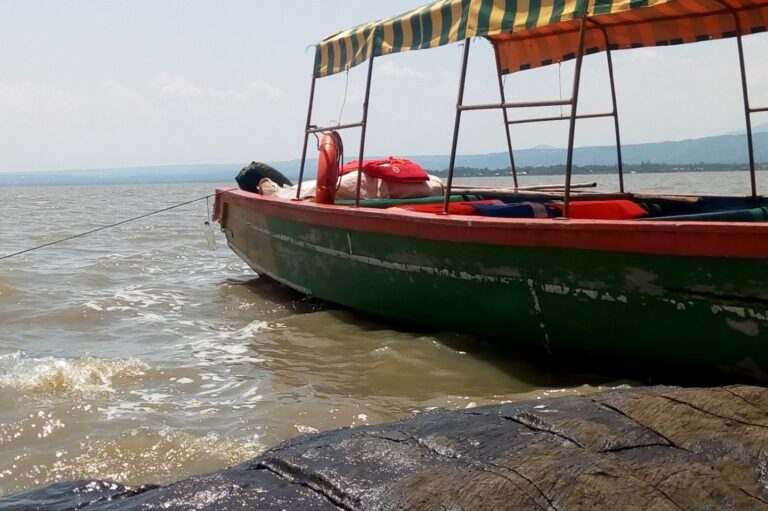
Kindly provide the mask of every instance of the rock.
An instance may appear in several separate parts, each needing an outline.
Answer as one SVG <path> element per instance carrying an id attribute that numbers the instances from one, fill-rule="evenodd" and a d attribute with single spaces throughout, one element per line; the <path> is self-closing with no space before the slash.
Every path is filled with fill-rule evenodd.
<path id="1" fill-rule="evenodd" d="M 576 509 L 679 510 L 768 509 L 768 389 L 741 386 L 702 389 L 659 387 L 613 390 L 598 394 L 504 404 L 457 411 L 432 411 L 389 424 L 344 429 L 295 438 L 239 466 L 161 487 L 117 491 L 109 496 L 100 495 L 86 510 L 198 509 L 203 510 L 268 509 L 475 509 L 572 510 Z M 0 510 L 37 508 L 8 507 L 15 497 L 0 498 Z M 57 485 L 44 490 L 53 498 Z M 75 506 L 49 509 L 80 509 Z"/>
<path id="2" fill-rule="evenodd" d="M 92 506 L 100 502 L 109 502 L 115 499 L 130 497 L 151 489 L 160 488 L 155 485 L 146 485 L 134 488 L 130 488 L 118 483 L 107 481 L 99 481 L 79 480 L 69 482 L 55 483 L 44 488 L 29 491 L 6 497 L 0 497 L 0 510 L 29 511 L 35 510 L 56 511 L 70 511 Z"/>

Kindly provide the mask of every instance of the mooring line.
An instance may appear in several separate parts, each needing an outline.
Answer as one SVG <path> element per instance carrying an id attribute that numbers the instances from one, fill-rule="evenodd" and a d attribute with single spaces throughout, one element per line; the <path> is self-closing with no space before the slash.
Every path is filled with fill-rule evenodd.
<path id="1" fill-rule="evenodd" d="M 0 260 L 6 259 L 34 251 L 71 240 L 77 238 L 86 236 L 94 233 L 112 228 L 164 212 L 204 200 L 208 201 L 209 198 L 214 196 L 222 192 L 216 192 L 207 195 L 183 202 L 167 207 L 114 223 L 83 232 L 60 239 L 29 248 L 10 254 L 0 256 Z"/>

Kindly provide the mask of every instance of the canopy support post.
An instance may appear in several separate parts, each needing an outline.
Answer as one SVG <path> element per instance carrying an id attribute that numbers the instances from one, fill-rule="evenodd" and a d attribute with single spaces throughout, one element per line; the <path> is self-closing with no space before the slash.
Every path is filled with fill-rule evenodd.
<path id="1" fill-rule="evenodd" d="M 742 87 L 746 126 L 746 133 L 748 146 L 750 179 L 751 190 L 752 198 L 757 197 L 756 178 L 756 174 L 754 154 L 751 114 L 752 112 L 750 106 L 746 73 L 745 62 L 740 23 L 736 14 L 734 13 L 738 30 L 737 41 Z"/>
<path id="2" fill-rule="evenodd" d="M 310 134 L 312 113 L 316 81 L 316 78 L 313 74 L 311 85 L 307 117 L 305 128 L 305 133 L 298 180 L 296 196 L 296 200 L 300 200 L 301 188 L 303 179 L 306 160 L 306 154 L 308 143 L 308 139 Z"/>
<path id="3" fill-rule="evenodd" d="M 621 143 L 619 123 L 617 104 L 613 65 L 612 58 L 612 54 L 606 33 L 606 52 L 610 83 L 615 134 L 617 154 L 617 163 L 619 182 L 620 194 L 625 192 L 624 182 L 623 163 Z"/>
<path id="4" fill-rule="evenodd" d="M 460 125 L 464 92 L 470 44 L 470 38 L 464 40 L 464 47 L 459 88 L 456 109 L 454 129 L 452 144 L 449 163 L 447 183 L 445 193 L 443 213 L 447 215 L 450 200 L 453 176 L 454 174 L 458 137 Z"/>
<path id="5" fill-rule="evenodd" d="M 361 184 L 362 172 L 362 165 L 364 154 L 369 102 L 371 84 L 374 59 L 374 55 L 371 55 L 369 61 L 363 107 L 363 118 L 361 124 L 361 135 L 358 162 L 358 170 L 356 192 L 355 206 L 360 207 Z"/>
<path id="6" fill-rule="evenodd" d="M 607 65 L 608 69 L 612 103 L 612 116 L 614 120 L 614 124 L 617 153 L 617 163 L 620 193 L 625 193 L 624 181 L 623 164 L 618 113 L 615 84 L 613 63 L 612 58 L 612 51 L 610 46 L 610 42 L 607 31 L 603 25 L 592 19 L 588 20 L 601 30 L 605 42 L 606 48 Z"/>
<path id="7" fill-rule="evenodd" d="M 568 142 L 568 147 L 566 167 L 565 186 L 563 212 L 563 216 L 567 218 L 569 214 L 571 183 L 574 147 L 575 131 L 581 71 L 584 55 L 585 33 L 587 17 L 588 2 L 584 0 L 584 9 L 582 15 L 579 34 L 578 47 L 576 59 L 573 88 L 571 100 L 571 111 Z"/>
<path id="8" fill-rule="evenodd" d="M 742 28 L 740 19 L 737 10 L 722 0 L 715 0 L 721 5 L 727 9 L 732 15 L 735 23 L 737 44 L 738 51 L 743 99 L 744 107 L 748 148 L 751 194 L 753 198 L 757 196 L 756 179 L 756 173 L 754 155 L 751 115 L 754 111 L 750 106 L 747 81 L 744 53 L 742 39 Z"/>
<path id="9" fill-rule="evenodd" d="M 503 116 L 504 126 L 510 162 L 510 168 L 512 173 L 515 189 L 518 189 L 518 181 L 515 164 L 510 132 L 510 126 L 508 113 L 506 108 L 501 109 Z M 502 104 L 506 103 L 504 84 L 501 72 L 501 66 L 498 51 L 494 44 L 494 51 L 496 59 L 498 84 L 500 93 L 500 99 Z"/>

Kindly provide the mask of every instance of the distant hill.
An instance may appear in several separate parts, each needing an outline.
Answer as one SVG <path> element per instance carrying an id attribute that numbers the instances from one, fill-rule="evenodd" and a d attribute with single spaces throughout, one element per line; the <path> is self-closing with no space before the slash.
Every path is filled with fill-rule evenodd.
<path id="1" fill-rule="evenodd" d="M 624 162 L 630 164 L 639 164 L 645 162 L 653 164 L 677 164 L 682 166 L 692 164 L 729 164 L 744 166 L 748 158 L 745 135 L 722 135 L 695 139 L 639 144 L 622 144 L 622 154 Z M 514 152 L 516 167 L 544 167 L 564 164 L 566 160 L 566 148 L 539 147 L 528 149 L 521 149 Z M 588 165 L 608 166 L 616 164 L 616 146 L 588 146 L 574 149 L 574 164 L 583 166 Z M 460 167 L 498 169 L 509 167 L 509 158 L 507 152 L 473 155 L 457 155 L 456 165 Z M 449 155 L 415 155 L 407 156 L 427 169 L 436 171 L 447 169 L 449 162 Z M 758 132 L 753 135 L 756 162 L 768 162 L 768 132 Z M 275 167 L 290 176 L 296 176 L 299 164 L 298 160 L 272 163 Z M 316 160 L 307 160 L 307 171 L 312 174 L 316 165 Z"/>
<path id="2" fill-rule="evenodd" d="M 241 164 L 204 164 L 202 165 L 181 165 L 75 170 L 38 171 L 16 172 L 0 172 L 0 186 L 34 186 L 57 185 L 84 185 L 88 184 L 103 185 L 138 184 L 193 182 L 215 182 L 235 184 L 235 177 L 242 166 Z"/>
<path id="3" fill-rule="evenodd" d="M 155 166 L 147 167 L 80 170 L 14 172 L 0 172 L 0 186 L 41 185 L 164 183 L 183 182 L 208 182 L 233 183 L 238 171 L 249 162 L 223 164 Z M 684 166 L 694 164 L 731 164 L 736 168 L 743 168 L 747 160 L 747 147 L 744 133 L 731 133 L 723 135 L 694 139 L 638 144 L 624 144 L 621 150 L 626 164 L 667 164 Z M 515 162 L 518 167 L 550 167 L 564 164 L 566 159 L 566 149 L 541 145 L 528 149 L 515 150 Z M 588 165 L 615 167 L 616 161 L 615 146 L 584 146 L 575 149 L 574 164 L 584 166 Z M 506 152 L 476 155 L 458 155 L 456 166 L 480 169 L 503 169 L 509 166 L 508 156 Z M 755 126 L 754 138 L 755 158 L 757 162 L 768 162 L 768 124 Z M 441 171 L 448 167 L 449 155 L 412 155 L 407 157 L 419 163 L 428 170 Z M 291 179 L 297 179 L 300 160 L 269 162 Z M 317 160 L 309 157 L 306 166 L 307 177 L 314 177 Z"/>

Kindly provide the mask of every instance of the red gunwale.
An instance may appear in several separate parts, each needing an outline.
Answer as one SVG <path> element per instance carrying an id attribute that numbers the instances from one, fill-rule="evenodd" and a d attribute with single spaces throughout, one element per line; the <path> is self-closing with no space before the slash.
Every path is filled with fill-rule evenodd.
<path id="1" fill-rule="evenodd" d="M 768 259 L 768 222 L 744 223 L 722 222 L 678 222 L 658 221 L 555 219 L 504 219 L 459 215 L 437 215 L 397 209 L 381 209 L 317 204 L 313 202 L 290 200 L 266 196 L 229 187 L 216 189 L 215 218 L 220 218 L 224 202 L 262 213 L 305 223 L 345 229 L 443 241 L 534 247 L 560 248 L 685 256 Z"/>

